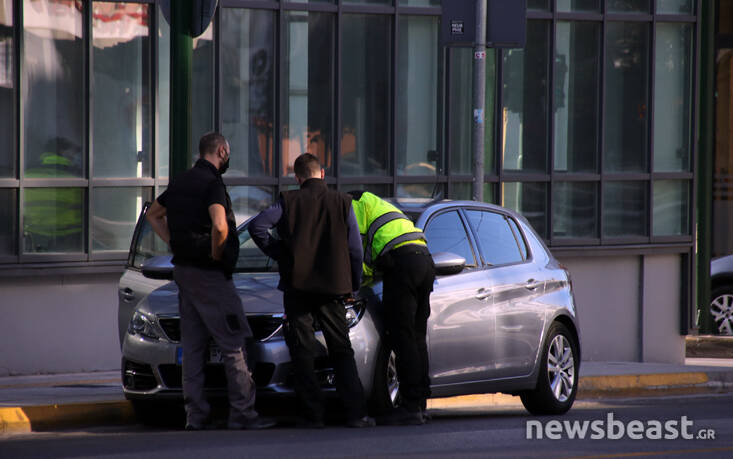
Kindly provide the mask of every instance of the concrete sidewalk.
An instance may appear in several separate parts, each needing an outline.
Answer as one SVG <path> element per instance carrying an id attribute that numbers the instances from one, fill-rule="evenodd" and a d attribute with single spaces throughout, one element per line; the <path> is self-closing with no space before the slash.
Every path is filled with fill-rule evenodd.
<path id="1" fill-rule="evenodd" d="M 131 405 L 124 397 L 121 389 L 119 371 L 70 374 L 0 377 L 0 434 L 50 430 L 99 425 L 130 424 L 137 422 Z M 581 366 L 578 399 L 587 400 L 614 397 L 636 397 L 733 392 L 733 359 L 688 358 L 685 365 L 629 362 L 583 362 Z M 500 405 L 521 406 L 520 398 L 502 394 L 483 394 L 430 400 L 427 408 L 439 410 Z"/>

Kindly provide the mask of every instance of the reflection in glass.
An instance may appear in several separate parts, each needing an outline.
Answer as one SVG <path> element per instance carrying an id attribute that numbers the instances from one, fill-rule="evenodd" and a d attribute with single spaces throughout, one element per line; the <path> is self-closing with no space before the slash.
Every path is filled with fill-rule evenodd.
<path id="1" fill-rule="evenodd" d="M 527 24 L 527 46 L 522 49 L 511 49 L 503 51 L 503 101 L 501 127 L 503 133 L 502 142 L 503 170 L 516 170 L 538 172 L 545 172 L 547 164 L 548 110 L 548 99 L 547 88 L 548 82 L 549 22 L 529 20 Z"/>
<path id="2" fill-rule="evenodd" d="M 445 187 L 444 183 L 428 183 L 424 184 L 398 184 L 396 190 L 396 196 L 402 198 L 421 198 L 439 200 L 444 199 Z"/>
<path id="3" fill-rule="evenodd" d="M 389 89 L 390 74 L 389 70 L 391 39 L 389 16 L 343 14 L 342 19 L 342 57 L 341 61 L 342 89 L 341 109 L 342 113 L 342 124 L 340 136 L 340 173 L 345 176 L 372 175 L 385 175 L 389 174 L 389 141 L 391 129 L 391 109 Z"/>
<path id="4" fill-rule="evenodd" d="M 257 186 L 228 186 L 228 192 L 232 202 L 232 206 L 237 226 L 268 207 L 273 203 L 273 190 L 271 187 Z"/>
<path id="5" fill-rule="evenodd" d="M 657 0 L 657 7 L 656 14 L 693 14 L 693 0 Z"/>
<path id="6" fill-rule="evenodd" d="M 601 4 L 600 0 L 557 0 L 557 11 L 564 12 L 599 12 Z"/>
<path id="7" fill-rule="evenodd" d="M 13 189 L 0 189 L 0 255 L 13 255 L 17 254 L 17 231 L 16 227 L 18 219 L 17 216 L 17 190 Z"/>
<path id="8" fill-rule="evenodd" d="M 623 181 L 619 182 L 604 182 L 602 215 L 603 227 L 603 236 L 608 237 L 641 236 L 647 236 L 648 208 L 648 187 L 646 182 L 638 182 Z"/>
<path id="9" fill-rule="evenodd" d="M 545 11 L 549 10 L 549 6 L 550 0 L 527 0 L 527 9 L 530 10 L 540 10 Z"/>
<path id="10" fill-rule="evenodd" d="M 692 118 L 691 114 L 692 78 L 692 24 L 681 24 L 658 23 L 655 43 L 654 134 L 654 171 L 686 171 L 690 169 Z"/>
<path id="11" fill-rule="evenodd" d="M 547 230 L 547 183 L 513 182 L 506 182 L 502 184 L 502 206 L 516 211 L 523 215 L 541 237 L 546 238 Z"/>
<path id="12" fill-rule="evenodd" d="M 649 25 L 645 23 L 631 23 L 609 22 L 607 26 L 606 44 L 607 48 L 605 71 L 605 115 L 604 158 L 603 167 L 606 172 L 642 172 L 647 170 L 649 74 Z"/>
<path id="13" fill-rule="evenodd" d="M 85 190 L 81 188 L 25 188 L 22 202 L 24 253 L 68 252 L 84 252 Z"/>
<path id="14" fill-rule="evenodd" d="M 473 192 L 473 184 L 470 182 L 460 182 L 451 184 L 451 194 L 446 198 L 454 200 L 472 200 Z M 496 187 L 494 183 L 484 184 L 483 197 L 483 202 L 497 204 L 496 195 L 495 191 Z"/>
<path id="15" fill-rule="evenodd" d="M 214 25 L 212 21 L 202 35 L 193 39 L 192 68 L 191 82 L 192 86 L 191 99 L 191 136 L 189 164 L 193 165 L 199 156 L 198 146 L 201 137 L 206 133 L 214 130 L 214 121 L 213 117 L 214 107 L 214 80 L 213 73 L 215 53 L 213 35 Z M 236 154 L 234 154 L 231 161 L 234 162 Z"/>
<path id="16" fill-rule="evenodd" d="M 449 49 L 448 53 L 449 59 L 450 83 L 449 87 L 450 95 L 448 99 L 450 106 L 450 128 L 449 132 L 450 140 L 451 158 L 450 163 L 450 174 L 471 174 L 473 165 L 473 152 L 472 136 L 473 116 L 471 110 L 465 109 L 473 105 L 472 93 L 473 89 L 473 50 L 469 48 L 456 48 Z M 495 174 L 493 142 L 493 129 L 485 129 L 484 150 L 484 166 L 486 173 Z M 496 77 L 496 55 L 494 49 L 486 49 L 486 88 L 494 88 Z M 485 105 L 484 122 L 486 126 L 494 126 L 495 98 L 495 91 L 487 89 L 485 96 Z"/>
<path id="17" fill-rule="evenodd" d="M 282 46 L 285 51 L 282 69 L 284 77 L 281 114 L 283 125 L 281 175 L 293 175 L 293 165 L 296 158 L 306 152 L 316 155 L 329 176 L 333 174 L 332 137 L 333 139 L 332 66 L 334 43 L 334 16 L 330 14 L 285 11 L 284 35 Z"/>
<path id="18" fill-rule="evenodd" d="M 733 238 L 729 237 L 733 232 L 733 176 L 733 119 L 733 49 L 718 49 L 715 79 L 716 83 L 715 88 L 718 102 L 716 106 L 715 123 L 716 134 L 713 176 L 713 227 L 712 231 L 713 239 L 713 245 L 712 256 L 720 256 L 733 253 Z M 733 6 L 733 0 L 729 3 Z"/>
<path id="19" fill-rule="evenodd" d="M 169 157 L 170 153 L 169 149 L 170 105 L 170 27 L 160 8 L 156 7 L 157 12 L 158 36 L 157 85 L 157 104 L 158 120 L 156 126 L 158 130 L 157 135 L 157 147 L 158 177 L 168 177 L 169 173 Z"/>
<path id="20" fill-rule="evenodd" d="M 392 4 L 392 0 L 343 0 L 343 3 L 370 4 L 383 4 L 388 5 Z"/>
<path id="21" fill-rule="evenodd" d="M 14 80 L 15 76 L 14 65 L 13 20 L 13 0 L 0 0 L 0 177 L 16 177 L 16 157 L 13 140 L 15 136 L 14 130 L 15 124 L 15 119 L 13 106 Z M 0 245 L 0 254 L 4 253 Z"/>
<path id="22" fill-rule="evenodd" d="M 137 188 L 106 187 L 102 188 L 94 188 L 93 193 L 92 232 L 92 251 L 128 251 L 135 226 L 145 201 L 151 200 L 151 190 L 147 188 Z"/>
<path id="23" fill-rule="evenodd" d="M 92 110 L 93 122 L 93 176 L 98 177 L 148 177 L 151 172 L 150 110 L 149 65 L 150 42 L 149 35 L 149 5 L 94 2 L 93 7 L 92 32 L 92 74 L 94 93 Z"/>
<path id="24" fill-rule="evenodd" d="M 81 177 L 85 175 L 85 159 L 83 149 L 83 110 L 77 109 L 85 99 L 83 88 L 84 72 L 82 8 L 82 2 L 60 2 L 49 0 L 24 0 L 23 31 L 22 102 L 24 109 L 23 131 L 25 176 L 34 178 Z"/>
<path id="25" fill-rule="evenodd" d="M 394 193 L 391 192 L 391 186 L 386 184 L 345 184 L 341 186 L 341 191 L 345 192 L 356 191 L 367 191 L 372 193 L 380 197 L 384 198 L 394 196 Z"/>
<path id="26" fill-rule="evenodd" d="M 686 235 L 690 234 L 689 222 L 689 203 L 690 199 L 689 186 L 689 182 L 685 180 L 660 180 L 653 183 L 653 236 L 674 235 Z"/>
<path id="27" fill-rule="evenodd" d="M 558 21 L 556 28 L 555 80 L 554 103 L 555 131 L 554 140 L 555 146 L 554 169 L 558 171 L 583 172 L 595 172 L 597 163 L 598 99 L 598 57 L 600 53 L 600 24 L 591 22 L 570 22 Z"/>
<path id="28" fill-rule="evenodd" d="M 221 32 L 222 117 L 223 133 L 229 140 L 232 154 L 229 176 L 268 176 L 273 174 L 274 170 L 273 144 L 274 140 L 274 90 L 275 74 L 274 35 L 275 27 L 273 11 L 223 8 L 221 14 L 222 21 Z"/>
<path id="29" fill-rule="evenodd" d="M 718 6 L 719 10 L 717 14 L 718 21 L 718 34 L 733 34 L 733 0 L 719 0 Z"/>
<path id="30" fill-rule="evenodd" d="M 435 175 L 442 172 L 443 166 L 442 159 L 437 150 L 438 54 L 438 17 L 400 16 L 399 27 L 397 74 L 397 130 L 396 134 L 397 174 L 402 175 Z"/>
<path id="31" fill-rule="evenodd" d="M 650 0 L 607 0 L 607 12 L 621 12 L 650 13 Z"/>
<path id="32" fill-rule="evenodd" d="M 553 186 L 552 201 L 553 209 L 552 224 L 553 238 L 598 238 L 597 225 L 597 201 L 598 187 L 597 183 L 574 182 L 555 182 Z"/>

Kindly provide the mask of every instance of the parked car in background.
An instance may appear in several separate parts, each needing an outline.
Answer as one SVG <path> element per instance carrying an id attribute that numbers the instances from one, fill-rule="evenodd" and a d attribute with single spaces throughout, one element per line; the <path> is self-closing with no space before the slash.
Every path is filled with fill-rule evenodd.
<path id="1" fill-rule="evenodd" d="M 561 414 L 570 409 L 577 393 L 581 351 L 576 308 L 569 273 L 556 261 L 524 218 L 502 207 L 469 201 L 411 202 L 393 200 L 425 233 L 438 272 L 431 298 L 431 314 L 428 324 L 428 345 L 433 398 L 495 391 L 519 395 L 525 407 L 533 414 Z M 133 238 L 127 267 L 120 281 L 119 333 L 122 352 L 122 380 L 125 396 L 138 404 L 160 399 L 181 397 L 181 349 L 177 289 L 171 278 L 170 256 L 141 215 Z M 282 293 L 276 289 L 278 278 L 276 262 L 262 254 L 249 237 L 246 222 L 239 227 L 240 253 L 234 280 L 255 337 L 246 348 L 259 398 L 293 394 L 290 356 L 282 334 Z M 368 279 L 359 290 L 356 303 L 347 308 L 351 339 L 360 377 L 375 414 L 399 403 L 399 386 L 394 357 L 382 338 L 381 279 Z M 207 390 L 223 392 L 226 380 L 216 344 L 210 343 L 206 382 Z M 328 391 L 335 390 L 333 373 L 324 345 L 316 364 L 322 387 Z"/>
<path id="2" fill-rule="evenodd" d="M 711 260 L 711 300 L 710 311 L 718 334 L 725 335 L 733 335 L 733 255 L 728 255 Z"/>

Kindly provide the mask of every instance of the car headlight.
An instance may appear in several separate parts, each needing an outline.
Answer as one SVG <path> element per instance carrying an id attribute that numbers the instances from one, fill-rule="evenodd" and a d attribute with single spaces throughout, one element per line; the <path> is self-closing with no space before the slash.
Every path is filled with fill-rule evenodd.
<path id="1" fill-rule="evenodd" d="M 360 320 L 366 307 L 366 300 L 361 299 L 349 304 L 345 304 L 346 312 L 346 318 L 349 329 L 350 328 L 354 327 Z"/>
<path id="2" fill-rule="evenodd" d="M 131 319 L 127 330 L 130 335 L 139 335 L 146 338 L 157 340 L 161 338 L 161 336 L 157 330 L 154 319 L 139 311 L 136 311 Z"/>

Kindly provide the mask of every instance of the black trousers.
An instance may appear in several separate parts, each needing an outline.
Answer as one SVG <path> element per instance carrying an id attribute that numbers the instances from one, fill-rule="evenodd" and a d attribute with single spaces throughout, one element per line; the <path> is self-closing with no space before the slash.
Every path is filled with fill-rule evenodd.
<path id="1" fill-rule="evenodd" d="M 430 313 L 430 304 L 429 299 L 435 277 L 435 268 L 429 252 L 424 246 L 408 244 L 382 255 L 378 261 L 378 267 L 383 273 L 383 304 L 385 312 L 385 325 L 388 342 L 395 353 L 401 403 L 409 411 L 417 411 L 425 406 L 426 399 L 430 396 L 429 364 L 426 339 L 427 323 Z"/>
<path id="2" fill-rule="evenodd" d="M 290 290 L 284 293 L 285 325 L 285 337 L 295 369 L 295 389 L 303 416 L 309 420 L 323 420 L 324 414 L 323 396 L 314 369 L 314 359 L 320 344 L 315 338 L 313 324 L 316 317 L 325 338 L 329 357 L 334 367 L 336 388 L 345 408 L 348 420 L 361 418 L 367 414 L 364 392 L 359 378 L 349 337 L 349 330 L 345 315 L 345 308 L 338 298 Z"/>

